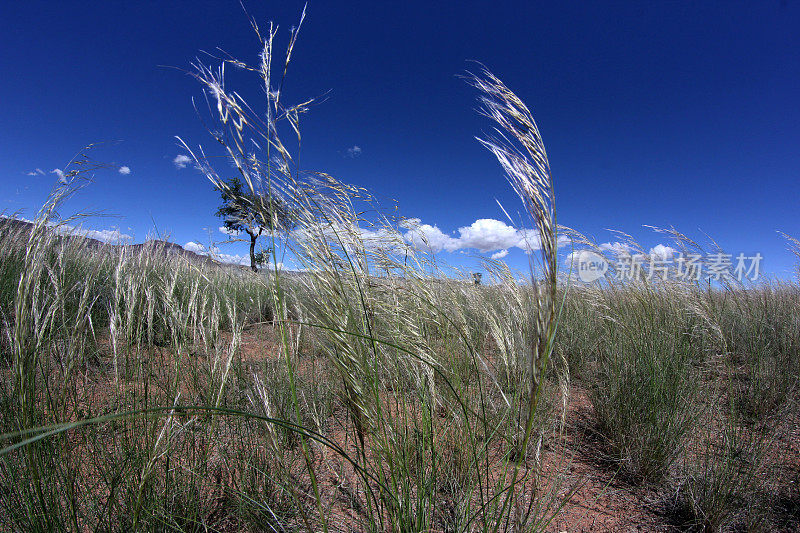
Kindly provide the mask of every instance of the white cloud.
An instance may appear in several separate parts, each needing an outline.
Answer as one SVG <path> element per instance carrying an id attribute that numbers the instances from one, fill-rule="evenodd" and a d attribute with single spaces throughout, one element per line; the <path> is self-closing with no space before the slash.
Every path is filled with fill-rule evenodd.
<path id="1" fill-rule="evenodd" d="M 223 263 L 250 267 L 250 260 L 249 255 L 228 254 L 222 253 L 218 247 L 209 248 L 199 243 L 193 241 L 189 241 L 182 247 L 188 251 L 193 252 L 199 255 L 208 256 Z M 266 265 L 262 265 L 261 269 L 270 269 L 274 268 L 272 263 Z M 277 264 L 278 270 L 283 269 L 284 265 L 281 261 Z"/>
<path id="2" fill-rule="evenodd" d="M 506 257 L 510 252 L 510 248 L 519 248 L 527 253 L 541 248 L 539 238 L 534 229 L 517 229 L 500 221 L 492 219 L 479 219 L 468 226 L 463 226 L 457 230 L 457 237 L 446 234 L 437 225 L 423 224 L 419 218 L 408 218 L 399 222 L 399 231 L 391 230 L 385 228 L 373 229 L 339 226 L 321 225 L 315 228 L 305 227 L 298 228 L 292 231 L 292 237 L 299 241 L 312 241 L 320 238 L 339 241 L 347 248 L 362 245 L 367 248 L 374 249 L 381 248 L 387 251 L 401 253 L 408 247 L 424 252 L 438 253 L 442 251 L 468 253 L 464 250 L 477 250 L 482 253 L 493 253 L 492 258 L 499 259 Z M 568 246 L 571 242 L 567 236 L 561 236 L 558 240 L 558 247 Z M 221 227 L 220 232 L 228 234 L 228 231 Z"/>
<path id="3" fill-rule="evenodd" d="M 178 169 L 183 169 L 187 167 L 190 162 L 194 161 L 190 157 L 184 154 L 178 154 L 173 160 L 174 165 Z"/>
<path id="4" fill-rule="evenodd" d="M 118 229 L 106 229 L 102 230 L 75 230 L 88 237 L 107 243 L 117 243 L 130 241 L 134 238 L 129 235 L 121 233 Z"/>
<path id="5" fill-rule="evenodd" d="M 232 230 L 223 226 L 218 228 L 219 232 L 229 236 L 237 236 L 241 233 L 238 231 Z"/>
<path id="6" fill-rule="evenodd" d="M 419 223 L 419 219 L 413 219 L 408 222 L 414 222 L 413 226 L 409 227 L 407 232 L 403 235 L 405 241 L 413 247 L 419 250 L 437 253 L 443 250 L 452 251 L 458 249 L 457 240 L 443 233 L 438 227 Z"/>
<path id="7" fill-rule="evenodd" d="M 478 219 L 469 226 L 465 227 L 459 228 L 458 248 L 474 248 L 482 252 L 489 252 L 516 246 L 522 248 L 524 247 L 524 234 L 513 227 L 494 219 Z"/>
<path id="8" fill-rule="evenodd" d="M 649 255 L 656 259 L 667 260 L 671 260 L 673 256 L 677 255 L 678 251 L 671 247 L 659 244 L 649 250 Z"/>
<path id="9" fill-rule="evenodd" d="M 232 254 L 214 253 L 216 254 L 210 254 L 212 258 L 224 263 L 230 264 L 234 264 L 244 266 L 250 266 L 250 261 L 249 257 Z"/>
<path id="10" fill-rule="evenodd" d="M 633 250 L 633 248 L 627 244 L 620 242 L 606 242 L 608 243 L 603 243 L 598 246 L 599 249 L 604 252 L 611 252 L 617 255 L 630 255 Z"/>
<path id="11" fill-rule="evenodd" d="M 131 169 L 127 166 L 121 166 L 119 169 L 119 173 L 123 175 L 128 175 L 131 173 Z"/>
<path id="12" fill-rule="evenodd" d="M 362 151 L 362 149 L 357 145 L 355 145 L 347 149 L 347 155 L 352 158 L 355 158 L 361 155 Z"/>
<path id="13" fill-rule="evenodd" d="M 483 253 L 506 251 L 515 247 L 527 252 L 537 250 L 541 248 L 540 240 L 535 230 L 527 229 L 517 229 L 501 221 L 493 219 L 479 219 L 468 226 L 458 228 L 458 237 L 452 237 L 444 233 L 436 226 L 421 223 L 420 219 L 407 219 L 400 227 L 407 230 L 404 236 L 405 241 L 413 247 L 420 250 L 438 252 L 443 250 L 453 252 L 468 249 L 475 249 Z M 563 236 L 558 239 L 559 248 L 570 244 L 569 238 Z"/>
<path id="14" fill-rule="evenodd" d="M 25 174 L 29 176 L 45 175 L 45 173 L 42 169 L 38 168 L 36 168 L 32 171 L 30 171 Z"/>
<path id="15" fill-rule="evenodd" d="M 56 232 L 66 235 L 80 236 L 97 240 L 105 243 L 116 244 L 128 242 L 133 240 L 132 236 L 120 232 L 119 228 L 101 229 L 103 230 L 86 229 L 79 226 L 62 225 L 56 227 Z"/>
<path id="16" fill-rule="evenodd" d="M 63 184 L 67 184 L 67 180 L 64 173 L 61 169 L 57 168 L 55 168 L 50 172 L 57 175 L 59 179 L 58 181 Z"/>
<path id="17" fill-rule="evenodd" d="M 15 220 L 28 223 L 33 223 L 33 221 L 24 217 L 20 216 L 7 216 L 0 214 L 0 219 L 13 220 Z"/>
<path id="18" fill-rule="evenodd" d="M 572 276 L 577 276 L 578 262 L 578 257 L 582 250 L 576 250 L 567 254 L 565 258 L 564 263 L 568 270 L 572 271 Z"/>
<path id="19" fill-rule="evenodd" d="M 408 249 L 402 236 L 399 232 L 386 228 L 369 229 L 347 224 L 320 224 L 316 225 L 304 225 L 291 231 L 291 237 L 301 243 L 307 245 L 319 240 L 324 240 L 350 251 L 363 247 L 372 250 L 380 249 L 390 253 L 402 253 Z"/>
<path id="20" fill-rule="evenodd" d="M 598 245 L 598 248 L 603 252 L 610 252 L 614 255 L 619 256 L 628 256 L 641 258 L 645 257 L 641 252 L 637 252 L 635 248 L 625 243 L 619 242 L 609 242 Z M 648 255 L 656 259 L 669 260 L 679 253 L 677 250 L 667 245 L 662 244 L 658 244 L 649 250 Z"/>
<path id="21" fill-rule="evenodd" d="M 402 235 L 395 231 L 384 228 L 380 228 L 376 230 L 372 230 L 359 228 L 361 238 L 364 243 L 365 247 L 375 249 L 381 249 L 387 252 L 401 253 L 407 250 Z"/>
<path id="22" fill-rule="evenodd" d="M 199 254 L 203 254 L 207 253 L 206 248 L 202 245 L 192 241 L 188 241 L 183 247 L 185 250 Z"/>

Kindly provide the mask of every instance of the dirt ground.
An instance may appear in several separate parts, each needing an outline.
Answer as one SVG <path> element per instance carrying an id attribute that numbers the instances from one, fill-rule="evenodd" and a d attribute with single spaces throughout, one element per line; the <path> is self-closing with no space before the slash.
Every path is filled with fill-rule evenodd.
<path id="1" fill-rule="evenodd" d="M 570 532 L 687 531 L 681 520 L 669 506 L 669 489 L 626 480 L 615 465 L 603 460 L 603 441 L 597 434 L 594 413 L 586 391 L 578 384 L 573 384 L 569 397 L 563 445 L 556 448 L 546 446 L 542 453 L 545 483 L 549 472 L 558 472 L 565 467 L 568 473 L 563 486 L 575 489 L 565 506 L 547 527 L 547 532 Z M 783 424 L 771 448 L 772 477 L 783 488 L 775 494 L 772 510 L 776 515 L 776 531 L 800 531 L 800 425 L 796 421 Z M 357 513 L 348 502 L 347 487 L 357 485 L 341 478 L 352 474 L 339 466 L 333 467 L 321 464 L 332 457 L 317 456 L 323 475 L 319 480 L 323 492 L 327 493 L 333 517 L 338 524 L 329 524 L 331 531 L 359 531 Z M 237 364 L 257 366 L 264 358 L 277 357 L 278 345 L 275 333 L 267 324 L 246 329 L 242 336 L 242 343 L 237 355 Z M 347 430 L 347 420 L 329 420 L 330 438 L 346 448 L 354 445 L 346 439 L 353 429 Z M 96 378 L 82 385 L 94 392 L 89 398 L 111 388 L 103 387 Z M 107 374 L 100 379 L 113 380 L 113 375 Z M 343 411 L 339 410 L 334 416 L 342 419 Z M 91 405 L 85 405 L 87 414 L 91 412 Z M 97 405 L 107 401 L 97 397 Z M 301 468 L 297 473 L 301 478 L 305 475 Z M 102 351 L 107 337 L 100 342 Z"/>

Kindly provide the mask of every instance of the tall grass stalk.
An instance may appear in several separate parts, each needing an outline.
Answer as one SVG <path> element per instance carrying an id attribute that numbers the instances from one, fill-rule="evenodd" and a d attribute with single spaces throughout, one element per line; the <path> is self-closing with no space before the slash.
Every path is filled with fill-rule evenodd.
<path id="1" fill-rule="evenodd" d="M 501 505 L 501 514 L 510 517 L 512 507 L 521 508 L 516 484 L 523 458 L 527 451 L 534 427 L 534 421 L 542 396 L 546 372 L 554 346 L 557 323 L 558 235 L 552 175 L 544 144 L 537 125 L 526 105 L 491 72 L 485 70 L 479 75 L 473 75 L 467 80 L 480 91 L 481 113 L 495 122 L 495 135 L 480 139 L 481 144 L 495 155 L 505 172 L 510 184 L 522 201 L 528 216 L 536 229 L 536 236 L 528 238 L 527 244 L 531 251 L 538 249 L 539 266 L 534 263 L 532 253 L 530 280 L 534 300 L 527 310 L 531 331 L 527 369 L 530 390 L 527 400 L 527 411 L 520 453 L 514 462 L 510 486 Z M 528 516 L 517 513 L 515 528 L 520 529 L 527 526 Z M 500 526 L 499 521 L 494 529 Z"/>

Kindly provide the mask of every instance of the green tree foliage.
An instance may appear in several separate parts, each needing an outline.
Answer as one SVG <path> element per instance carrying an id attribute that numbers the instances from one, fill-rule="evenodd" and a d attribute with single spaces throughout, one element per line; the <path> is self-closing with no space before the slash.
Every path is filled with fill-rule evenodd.
<path id="1" fill-rule="evenodd" d="M 286 230 L 291 229 L 295 225 L 291 211 L 285 201 L 275 194 L 257 191 L 245 186 L 239 177 L 234 177 L 215 188 L 221 193 L 222 204 L 215 214 L 223 219 L 224 227 L 232 232 L 245 233 L 250 237 L 250 246 L 249 251 L 252 271 L 257 271 L 257 265 L 267 263 L 269 252 L 255 252 L 256 241 L 265 231 Z"/>

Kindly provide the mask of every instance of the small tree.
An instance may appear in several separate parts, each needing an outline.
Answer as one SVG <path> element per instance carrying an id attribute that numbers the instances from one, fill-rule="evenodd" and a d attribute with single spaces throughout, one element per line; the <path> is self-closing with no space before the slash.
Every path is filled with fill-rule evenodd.
<path id="1" fill-rule="evenodd" d="M 252 271 L 257 272 L 257 265 L 268 262 L 268 253 L 260 252 L 256 255 L 255 248 L 256 242 L 265 230 L 291 229 L 294 225 L 293 218 L 287 204 L 278 195 L 250 190 L 245 190 L 240 177 L 234 177 L 214 188 L 221 193 L 222 204 L 215 214 L 222 218 L 225 228 L 234 232 L 243 232 L 250 236 L 250 246 L 249 251 Z"/>

